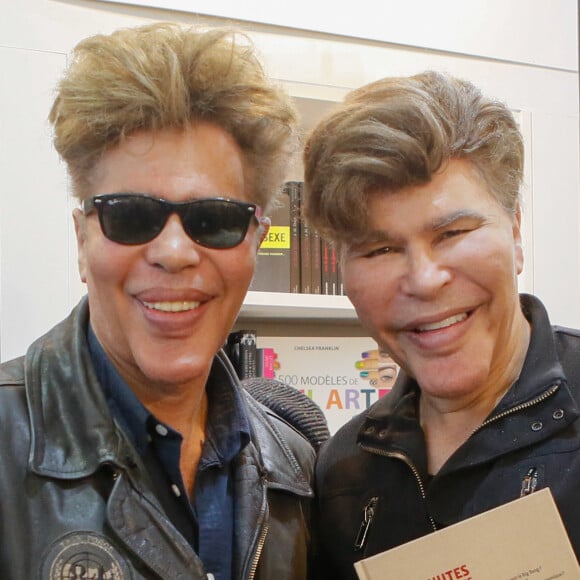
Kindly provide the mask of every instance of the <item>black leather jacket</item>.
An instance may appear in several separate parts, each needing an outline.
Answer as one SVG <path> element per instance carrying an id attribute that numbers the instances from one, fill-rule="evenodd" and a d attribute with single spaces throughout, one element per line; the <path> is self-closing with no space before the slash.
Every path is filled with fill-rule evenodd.
<path id="1" fill-rule="evenodd" d="M 353 562 L 383 551 L 508 502 L 537 489 L 549 487 L 559 508 L 576 554 L 580 557 L 580 430 L 579 411 L 580 389 L 580 331 L 551 326 L 543 305 L 536 298 L 523 295 L 521 299 L 524 312 L 532 327 L 531 341 L 521 375 L 487 419 L 453 455 L 429 483 L 424 435 L 417 417 L 418 385 L 402 374 L 393 391 L 341 429 L 321 451 L 316 471 L 316 483 L 318 523 L 314 529 L 320 541 L 315 579 L 356 579 Z"/>
<path id="2" fill-rule="evenodd" d="M 206 579 L 202 563 L 165 515 L 155 496 L 140 458 L 120 428 L 112 420 L 92 366 L 86 340 L 89 307 L 84 299 L 68 318 L 30 346 L 26 356 L 0 365 L 0 577 L 4 580 L 63 579 Z M 234 579 L 303 580 L 306 576 L 309 512 L 314 451 L 303 437 L 248 395 L 247 406 L 253 431 L 252 440 L 235 461 L 235 514 Z M 237 381 L 223 355 L 218 355 L 220 380 Z"/>

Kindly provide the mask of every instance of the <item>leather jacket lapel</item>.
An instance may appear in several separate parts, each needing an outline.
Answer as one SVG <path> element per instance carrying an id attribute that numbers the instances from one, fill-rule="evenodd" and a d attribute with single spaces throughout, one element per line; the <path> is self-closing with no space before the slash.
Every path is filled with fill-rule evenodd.
<path id="1" fill-rule="evenodd" d="M 107 506 L 107 520 L 118 539 L 124 544 L 128 551 L 133 553 L 162 579 L 206 579 L 201 562 L 187 542 L 168 520 L 155 499 L 148 494 L 138 490 L 124 473 L 120 473 L 111 492 Z"/>

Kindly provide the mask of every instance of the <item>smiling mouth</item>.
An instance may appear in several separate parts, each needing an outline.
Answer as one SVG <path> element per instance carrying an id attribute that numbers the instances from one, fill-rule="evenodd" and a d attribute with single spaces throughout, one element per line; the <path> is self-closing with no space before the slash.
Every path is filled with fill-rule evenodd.
<path id="1" fill-rule="evenodd" d="M 142 302 L 144 306 L 150 309 L 165 312 L 183 312 L 193 310 L 200 306 L 200 301 L 163 301 L 161 302 Z"/>
<path id="2" fill-rule="evenodd" d="M 451 326 L 455 324 L 463 321 L 467 319 L 470 313 L 465 312 L 447 318 L 443 320 L 423 325 L 420 326 L 414 329 L 415 332 L 420 333 L 438 330 Z"/>

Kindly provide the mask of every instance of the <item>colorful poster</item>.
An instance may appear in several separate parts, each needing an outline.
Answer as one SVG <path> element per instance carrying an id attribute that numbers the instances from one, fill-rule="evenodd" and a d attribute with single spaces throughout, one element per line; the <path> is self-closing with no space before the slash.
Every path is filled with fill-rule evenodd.
<path id="1" fill-rule="evenodd" d="M 258 336 L 258 347 L 270 347 L 274 349 L 276 358 L 276 379 L 298 389 L 319 405 L 326 415 L 331 433 L 333 433 L 348 420 L 367 408 L 390 390 L 398 374 L 398 367 L 386 353 L 380 353 L 373 339 L 361 337 L 272 337 Z"/>

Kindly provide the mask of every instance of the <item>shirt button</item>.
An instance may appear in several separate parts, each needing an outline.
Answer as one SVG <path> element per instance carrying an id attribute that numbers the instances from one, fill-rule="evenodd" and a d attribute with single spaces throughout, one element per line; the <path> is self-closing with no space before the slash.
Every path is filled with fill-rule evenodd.
<path id="1" fill-rule="evenodd" d="M 165 426 L 161 424 L 157 424 L 155 427 L 156 432 L 160 435 L 162 436 L 166 436 L 168 434 L 168 430 Z"/>
<path id="2" fill-rule="evenodd" d="M 180 497 L 181 496 L 181 492 L 177 484 L 173 484 L 172 483 L 171 488 L 173 492 L 176 497 Z"/>

